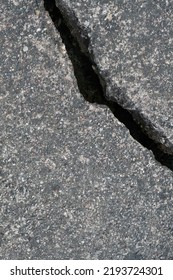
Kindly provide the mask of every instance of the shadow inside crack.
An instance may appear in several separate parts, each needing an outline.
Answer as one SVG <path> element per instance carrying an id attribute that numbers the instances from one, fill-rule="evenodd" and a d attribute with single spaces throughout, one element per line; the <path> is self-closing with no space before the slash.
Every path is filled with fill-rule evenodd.
<path id="1" fill-rule="evenodd" d="M 115 102 L 107 100 L 105 96 L 103 87 L 98 76 L 94 70 L 94 66 L 87 55 L 82 51 L 76 39 L 72 34 L 65 21 L 59 9 L 56 7 L 55 0 L 44 0 L 44 7 L 48 12 L 55 26 L 59 33 L 66 48 L 67 53 L 72 63 L 79 90 L 87 102 L 105 105 L 109 108 L 117 119 L 126 126 L 126 127 L 130 132 L 131 136 L 143 146 L 148 149 L 152 151 L 154 155 L 156 160 L 173 171 L 173 159 L 172 155 L 167 154 L 162 151 L 157 143 L 156 143 L 145 134 L 142 130 L 140 126 L 134 120 L 131 114 L 127 110 L 123 108 Z"/>

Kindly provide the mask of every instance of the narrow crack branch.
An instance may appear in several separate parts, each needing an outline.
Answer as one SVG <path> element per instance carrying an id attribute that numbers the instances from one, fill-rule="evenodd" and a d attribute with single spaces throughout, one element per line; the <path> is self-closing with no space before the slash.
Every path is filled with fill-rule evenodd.
<path id="1" fill-rule="evenodd" d="M 68 55 L 72 63 L 74 69 L 74 73 L 77 80 L 78 87 L 85 100 L 91 103 L 106 105 L 112 112 L 117 119 L 126 126 L 126 127 L 130 132 L 131 136 L 143 146 L 148 149 L 152 151 L 154 155 L 156 160 L 173 171 L 173 159 L 172 155 L 167 154 L 160 149 L 159 144 L 156 143 L 151 139 L 143 132 L 141 128 L 134 120 L 131 114 L 127 110 L 122 108 L 120 105 L 113 101 L 110 101 L 105 98 L 104 89 L 101 82 L 99 77 L 94 70 L 94 66 L 90 59 L 81 49 L 78 42 L 74 37 L 71 32 L 67 25 L 65 20 L 60 10 L 56 7 L 55 0 L 44 0 L 44 4 L 45 8 L 48 12 L 65 45 Z"/>

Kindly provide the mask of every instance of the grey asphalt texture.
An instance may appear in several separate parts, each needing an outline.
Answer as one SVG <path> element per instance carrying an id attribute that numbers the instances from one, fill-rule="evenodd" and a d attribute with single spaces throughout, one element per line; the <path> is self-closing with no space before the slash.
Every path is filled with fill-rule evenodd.
<path id="1" fill-rule="evenodd" d="M 84 51 L 87 52 L 93 63 L 106 88 L 105 92 L 107 99 L 115 101 L 125 108 L 130 111 L 136 121 L 141 125 L 143 129 L 154 141 L 159 143 L 164 151 L 173 155 L 173 81 L 172 77 L 173 69 L 173 0 L 146 1 L 142 0 L 130 1 L 124 0 L 120 1 L 104 0 L 56 0 L 57 5 L 63 14 L 74 35 L 76 36 Z"/>
<path id="2" fill-rule="evenodd" d="M 60 36 L 44 8 L 43 1 L 26 0 L 20 1 L 15 0 L 7 1 L 3 0 L 1 6 L 1 37 L 3 41 L 1 52 L 2 69 L 0 130 L 1 134 L 1 166 L 0 205 L 0 259 L 173 259 L 173 179 L 172 172 L 155 160 L 153 154 L 133 139 L 125 126 L 117 120 L 107 106 L 88 103 L 81 94 L 78 88 L 72 65 Z"/>

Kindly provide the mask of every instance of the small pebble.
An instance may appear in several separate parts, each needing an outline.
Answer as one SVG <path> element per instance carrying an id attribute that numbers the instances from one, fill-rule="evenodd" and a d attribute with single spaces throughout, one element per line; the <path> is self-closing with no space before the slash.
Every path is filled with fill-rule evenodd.
<path id="1" fill-rule="evenodd" d="M 23 47 L 23 52 L 27 52 L 28 51 L 28 47 L 26 46 Z"/>

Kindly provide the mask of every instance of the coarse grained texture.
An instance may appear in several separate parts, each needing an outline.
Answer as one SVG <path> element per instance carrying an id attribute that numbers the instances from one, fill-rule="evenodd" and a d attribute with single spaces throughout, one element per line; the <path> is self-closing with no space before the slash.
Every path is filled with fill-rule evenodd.
<path id="1" fill-rule="evenodd" d="M 118 0 L 99 0 L 95 1 L 87 0 L 56 0 L 57 5 L 60 9 L 73 33 L 78 39 L 84 51 L 88 53 L 93 62 L 97 65 L 97 72 L 106 85 L 106 97 L 117 102 L 122 106 L 130 111 L 135 119 L 141 126 L 144 131 L 167 153 L 173 154 L 173 81 L 172 77 L 173 69 L 173 0 L 168 0 L 146 1 L 142 0 L 138 1 Z"/>
<path id="2" fill-rule="evenodd" d="M 1 123 L 2 167 L 0 193 L 0 259 L 173 259 L 173 207 L 172 203 L 173 191 L 173 183 L 172 172 L 155 161 L 150 152 L 142 147 L 130 137 L 128 129 L 118 122 L 106 107 L 87 103 L 82 97 L 78 90 L 72 67 L 60 38 L 43 6 L 41 1 L 3 1 L 1 5 L 2 12 L 2 31 L 3 45 L 1 50 L 2 62 L 2 78 L 4 91 L 1 97 Z"/>

